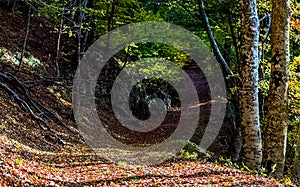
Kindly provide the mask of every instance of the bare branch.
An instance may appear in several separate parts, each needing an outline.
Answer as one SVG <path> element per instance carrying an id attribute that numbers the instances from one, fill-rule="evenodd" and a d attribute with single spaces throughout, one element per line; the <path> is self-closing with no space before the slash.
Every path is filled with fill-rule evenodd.
<path id="1" fill-rule="evenodd" d="M 20 68 L 23 62 L 23 58 L 25 53 L 27 42 L 29 32 L 31 17 L 31 5 L 29 5 L 28 15 L 28 19 L 27 24 L 26 33 L 23 45 L 23 48 L 20 59 L 19 68 Z"/>
<path id="2" fill-rule="evenodd" d="M 218 61 L 223 67 L 227 73 L 229 75 L 233 75 L 233 73 L 232 71 L 223 57 L 216 42 L 211 30 L 209 22 L 208 17 L 205 11 L 203 0 L 198 0 L 199 10 L 204 20 L 205 24 L 205 28 L 208 35 L 211 46 L 213 49 L 213 51 Z"/>
<path id="3" fill-rule="evenodd" d="M 62 10 L 61 15 L 59 28 L 58 35 L 57 43 L 56 56 L 55 62 L 56 66 L 56 76 L 58 79 L 60 75 L 60 71 L 58 61 L 59 56 L 60 48 L 61 35 L 63 24 L 64 10 Z"/>

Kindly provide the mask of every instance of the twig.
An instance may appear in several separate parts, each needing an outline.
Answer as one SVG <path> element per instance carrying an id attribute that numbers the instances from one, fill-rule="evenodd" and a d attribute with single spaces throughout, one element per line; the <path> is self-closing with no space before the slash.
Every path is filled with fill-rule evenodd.
<path id="1" fill-rule="evenodd" d="M 19 65 L 19 69 L 20 69 L 22 64 L 24 55 L 25 53 L 27 42 L 29 31 L 30 26 L 31 14 L 31 6 L 29 5 L 28 15 L 28 19 L 27 24 L 26 33 L 23 45 L 23 49 L 21 55 Z"/>
<path id="2" fill-rule="evenodd" d="M 58 61 L 59 56 L 60 48 L 61 35 L 63 24 L 63 20 L 64 10 L 62 10 L 60 22 L 58 36 L 57 42 L 56 57 L 55 61 L 56 69 L 57 74 L 56 75 L 57 79 L 60 75 L 60 71 Z"/>

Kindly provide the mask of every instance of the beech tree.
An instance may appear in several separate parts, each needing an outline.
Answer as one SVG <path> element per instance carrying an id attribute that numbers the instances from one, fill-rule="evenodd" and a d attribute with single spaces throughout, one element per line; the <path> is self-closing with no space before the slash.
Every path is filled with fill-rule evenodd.
<path id="1" fill-rule="evenodd" d="M 256 1 L 250 0 L 240 0 L 241 24 L 241 34 L 240 57 L 239 72 L 240 78 L 238 81 L 239 90 L 238 97 L 239 102 L 238 106 L 235 106 L 239 114 L 237 114 L 240 128 L 241 127 L 243 136 L 242 159 L 245 164 L 251 169 L 255 169 L 259 170 L 261 166 L 262 156 L 262 146 L 261 133 L 259 123 L 258 85 L 258 53 L 259 31 L 259 20 L 258 18 Z M 232 71 L 223 57 L 213 36 L 207 16 L 205 12 L 203 0 L 198 0 L 199 10 L 203 18 L 205 24 L 205 28 L 213 51 L 218 61 L 227 75 L 233 75 Z M 240 136 L 237 135 L 235 143 L 236 152 L 234 158 L 236 160 L 238 159 L 240 146 L 239 139 Z M 236 128 L 237 134 L 240 134 Z"/>
<path id="2" fill-rule="evenodd" d="M 271 66 L 271 73 L 269 89 L 269 94 L 267 104 L 268 108 L 267 119 L 267 125 L 264 140 L 264 162 L 276 166 L 273 174 L 272 175 L 277 178 L 283 178 L 285 160 L 287 139 L 288 105 L 288 97 L 287 93 L 288 87 L 288 73 L 290 57 L 289 46 L 289 34 L 290 28 L 291 8 L 288 0 L 272 0 L 272 12 L 271 35 L 271 51 L 272 55 Z"/>
<path id="3" fill-rule="evenodd" d="M 242 129 L 243 140 L 242 155 L 242 160 L 248 168 L 259 170 L 261 166 L 262 156 L 262 147 L 261 132 L 259 122 L 259 115 L 258 92 L 258 53 L 259 31 L 259 21 L 257 11 L 257 7 L 256 0 L 240 0 L 241 24 L 241 29 L 240 52 L 239 83 L 239 103 L 240 121 Z"/>

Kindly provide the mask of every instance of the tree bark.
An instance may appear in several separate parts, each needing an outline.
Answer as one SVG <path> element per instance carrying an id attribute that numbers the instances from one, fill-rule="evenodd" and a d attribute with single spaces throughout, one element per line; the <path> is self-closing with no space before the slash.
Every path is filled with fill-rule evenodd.
<path id="1" fill-rule="evenodd" d="M 269 93 L 267 104 L 268 108 L 267 119 L 267 125 L 264 140 L 264 163 L 274 163 L 275 169 L 271 175 L 277 178 L 282 178 L 284 173 L 284 166 L 285 162 L 287 138 L 288 104 L 288 95 L 287 97 L 288 81 L 289 55 L 289 38 L 290 22 L 291 12 L 290 5 L 288 0 L 272 0 L 272 11 L 271 34 L 271 47 L 272 59 Z"/>
<path id="2" fill-rule="evenodd" d="M 261 166 L 262 156 L 262 147 L 261 132 L 259 122 L 258 88 L 258 52 L 259 30 L 259 21 L 257 13 L 257 7 L 256 0 L 240 0 L 241 22 L 241 33 L 240 56 L 240 64 L 239 73 L 240 77 L 239 82 L 239 98 L 240 120 L 242 131 L 243 140 L 242 155 L 242 160 L 246 166 L 252 169 L 259 170 Z"/>

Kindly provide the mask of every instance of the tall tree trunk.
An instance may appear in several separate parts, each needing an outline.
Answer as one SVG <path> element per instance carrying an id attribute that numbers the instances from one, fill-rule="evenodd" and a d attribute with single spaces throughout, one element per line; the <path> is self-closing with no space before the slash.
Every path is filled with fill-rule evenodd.
<path id="1" fill-rule="evenodd" d="M 275 170 L 272 175 L 277 178 L 283 178 L 285 159 L 286 154 L 287 132 L 288 109 L 287 107 L 288 103 L 287 98 L 288 81 L 289 55 L 289 38 L 290 22 L 291 10 L 288 0 L 272 0 L 272 12 L 271 35 L 271 45 L 272 61 L 270 83 L 268 100 L 267 104 L 268 108 L 267 119 L 267 125 L 264 140 L 264 162 L 267 163 L 276 165 Z"/>
<path id="2" fill-rule="evenodd" d="M 239 72 L 240 76 L 239 83 L 239 98 L 240 120 L 242 131 L 243 139 L 242 156 L 242 160 L 248 168 L 259 170 L 261 166 L 262 156 L 262 144 L 260 127 L 259 122 L 258 88 L 258 52 L 259 30 L 259 21 L 257 13 L 257 7 L 256 0 L 240 0 L 241 22 L 241 33 L 240 56 L 240 65 Z"/>

